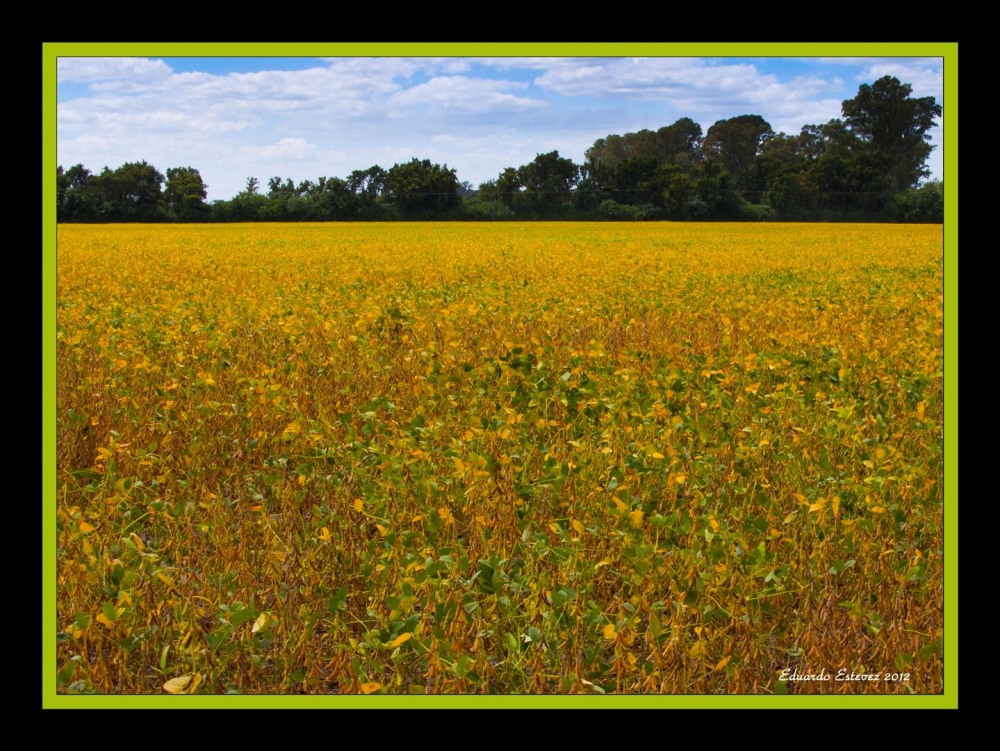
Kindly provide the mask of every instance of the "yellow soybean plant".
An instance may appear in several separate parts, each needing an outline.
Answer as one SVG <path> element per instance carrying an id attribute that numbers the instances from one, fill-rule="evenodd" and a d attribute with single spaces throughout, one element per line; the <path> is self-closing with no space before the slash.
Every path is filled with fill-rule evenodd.
<path id="1" fill-rule="evenodd" d="M 59 226 L 57 296 L 58 686 L 61 693 L 550 693 L 554 694 L 935 693 L 943 691 L 942 382 L 942 243 L 940 226 L 748 224 L 328 224 Z"/>

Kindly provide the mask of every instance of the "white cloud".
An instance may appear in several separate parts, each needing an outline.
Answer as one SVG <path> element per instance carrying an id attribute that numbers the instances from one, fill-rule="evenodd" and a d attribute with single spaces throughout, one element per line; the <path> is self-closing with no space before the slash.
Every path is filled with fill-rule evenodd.
<path id="1" fill-rule="evenodd" d="M 85 134 L 72 139 L 59 141 L 58 149 L 77 149 L 88 152 L 99 151 L 109 151 L 114 145 L 114 140 L 95 135 Z"/>
<path id="2" fill-rule="evenodd" d="M 548 105 L 542 100 L 517 96 L 505 92 L 510 89 L 524 89 L 528 84 L 502 80 L 469 78 L 461 75 L 433 78 L 429 81 L 395 93 L 388 101 L 389 106 L 427 105 L 446 110 L 473 113 L 482 113 L 500 111 L 521 111 L 543 108 Z"/>
<path id="3" fill-rule="evenodd" d="M 912 96 L 919 97 L 934 96 L 940 104 L 942 99 L 943 85 L 943 72 L 939 59 L 935 65 L 929 65 L 924 61 L 902 62 L 890 61 L 882 61 L 867 67 L 854 78 L 858 81 L 874 81 L 885 76 L 892 76 L 912 86 Z"/>
<path id="4" fill-rule="evenodd" d="M 600 58 L 550 57 L 482 57 L 475 58 L 475 62 L 504 71 L 512 69 L 547 70 L 553 70 L 565 68 L 570 69 L 586 64 L 588 60 L 596 60 Z"/>
<path id="5" fill-rule="evenodd" d="M 815 58 L 800 58 L 803 62 L 833 65 L 840 65 L 857 67 L 860 66 L 880 64 L 890 60 L 905 61 L 906 64 L 911 64 L 920 66 L 937 64 L 940 65 L 941 59 L 932 57 L 922 58 L 897 58 L 875 57 L 819 57 Z"/>
<path id="6" fill-rule="evenodd" d="M 442 72 L 447 73 L 462 73 L 468 71 L 472 62 L 470 58 L 427 57 L 413 58 L 347 58 L 327 57 L 322 60 L 341 69 L 351 69 L 364 72 L 379 71 L 383 74 L 408 78 L 419 71 L 431 75 Z"/>
<path id="7" fill-rule="evenodd" d="M 88 82 L 126 79 L 149 82 L 165 78 L 171 75 L 172 70 L 164 61 L 141 58 L 85 58 L 63 57 L 57 61 L 57 82 Z"/>
<path id="8" fill-rule="evenodd" d="M 246 149 L 248 154 L 266 159 L 297 160 L 311 159 L 315 156 L 318 150 L 317 146 L 299 137 L 282 138 L 279 142 L 262 147 L 251 147 Z"/>
<path id="9" fill-rule="evenodd" d="M 574 65 L 572 60 L 557 60 L 533 81 L 537 86 L 554 91 L 565 96 L 621 96 L 638 99 L 663 99 L 684 91 L 696 90 L 711 81 L 719 84 L 725 76 L 744 78 L 753 66 L 730 66 L 724 70 L 713 68 L 711 77 L 706 77 L 707 67 L 703 61 L 689 58 L 631 58 L 627 59 L 588 60 L 580 61 Z"/>

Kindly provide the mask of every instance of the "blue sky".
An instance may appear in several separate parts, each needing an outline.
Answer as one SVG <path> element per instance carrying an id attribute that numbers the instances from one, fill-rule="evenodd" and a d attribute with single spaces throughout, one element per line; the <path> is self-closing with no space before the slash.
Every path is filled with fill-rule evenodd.
<path id="1" fill-rule="evenodd" d="M 210 200 L 232 198 L 252 175 L 265 187 L 270 176 L 300 180 L 339 176 L 377 164 L 387 168 L 415 157 L 447 165 L 474 186 L 552 149 L 580 164 L 593 141 L 609 134 L 658 128 L 689 116 L 707 130 L 717 120 L 745 114 L 763 115 L 776 132 L 797 133 L 804 124 L 819 124 L 841 115 L 841 102 L 856 95 L 859 86 L 889 74 L 913 86 L 913 96 L 933 96 L 942 103 L 942 64 L 940 58 L 609 58 L 296 58 L 292 57 L 182 58 L 60 57 L 58 63 L 58 162 L 65 167 L 81 163 L 95 172 L 131 161 L 147 160 L 163 172 L 169 167 L 190 166 L 199 170 L 208 186 Z M 936 147 L 928 163 L 934 177 L 942 177 L 941 127 L 930 131 Z"/>

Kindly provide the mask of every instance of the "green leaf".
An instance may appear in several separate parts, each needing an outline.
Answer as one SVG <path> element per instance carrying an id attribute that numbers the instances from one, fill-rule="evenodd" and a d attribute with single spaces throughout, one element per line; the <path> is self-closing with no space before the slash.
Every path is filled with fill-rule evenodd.
<path id="1" fill-rule="evenodd" d="M 260 611 L 251 608 L 242 609 L 233 611 L 228 619 L 229 623 L 235 627 L 249 620 L 256 619 Z"/>

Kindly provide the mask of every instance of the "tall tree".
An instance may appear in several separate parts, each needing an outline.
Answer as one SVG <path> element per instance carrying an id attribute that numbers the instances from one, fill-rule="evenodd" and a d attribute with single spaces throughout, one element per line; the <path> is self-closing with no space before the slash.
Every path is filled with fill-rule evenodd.
<path id="1" fill-rule="evenodd" d="M 407 214 L 419 214 L 442 213 L 459 205 L 458 190 L 459 185 L 455 170 L 429 161 L 413 158 L 410 162 L 393 166 L 385 176 L 385 192 L 393 204 Z"/>
<path id="2" fill-rule="evenodd" d="M 758 115 L 743 115 L 725 120 L 718 121 L 709 128 L 703 143 L 704 152 L 710 157 L 717 159 L 721 164 L 734 178 L 740 190 L 760 191 L 759 176 L 755 167 L 755 161 L 764 143 L 775 135 L 769 123 Z"/>
<path id="3" fill-rule="evenodd" d="M 348 184 L 361 201 L 364 206 L 369 208 L 375 205 L 376 200 L 383 192 L 387 175 L 386 171 L 378 165 L 374 165 L 366 170 L 354 170 L 347 179 Z"/>
<path id="4" fill-rule="evenodd" d="M 916 185 L 919 180 L 930 173 L 925 163 L 933 148 L 928 131 L 936 125 L 935 119 L 942 116 L 942 108 L 933 97 L 912 98 L 912 85 L 902 83 L 893 76 L 884 76 L 871 85 L 862 84 L 855 98 L 842 102 L 842 113 L 849 128 L 865 146 L 867 151 L 882 154 L 890 160 L 890 176 L 894 190 L 903 190 Z"/>
<path id="5" fill-rule="evenodd" d="M 101 174 L 90 178 L 87 186 L 95 190 L 102 200 L 101 219 L 112 221 L 154 221 L 159 218 L 160 202 L 164 177 L 153 165 L 144 161 L 124 164 L 113 171 L 105 167 Z"/>
<path id="6" fill-rule="evenodd" d="M 671 161 L 685 169 L 689 168 L 696 159 L 701 145 L 703 135 L 701 125 L 686 117 L 679 119 L 669 126 L 662 127 L 656 132 L 660 143 L 660 156 L 661 160 Z"/>
<path id="7" fill-rule="evenodd" d="M 207 197 L 207 188 L 198 170 L 191 167 L 167 168 L 166 177 L 166 184 L 163 194 L 163 199 L 169 213 L 182 221 L 203 221 L 208 213 L 209 208 L 205 201 Z"/>
<path id="8" fill-rule="evenodd" d="M 560 157 L 557 150 L 544 154 L 537 154 L 533 161 L 520 167 L 517 174 L 526 196 L 531 195 L 530 201 L 539 209 L 543 211 L 550 206 L 568 203 L 572 196 L 571 192 L 579 179 L 579 167 L 570 159 Z"/>

